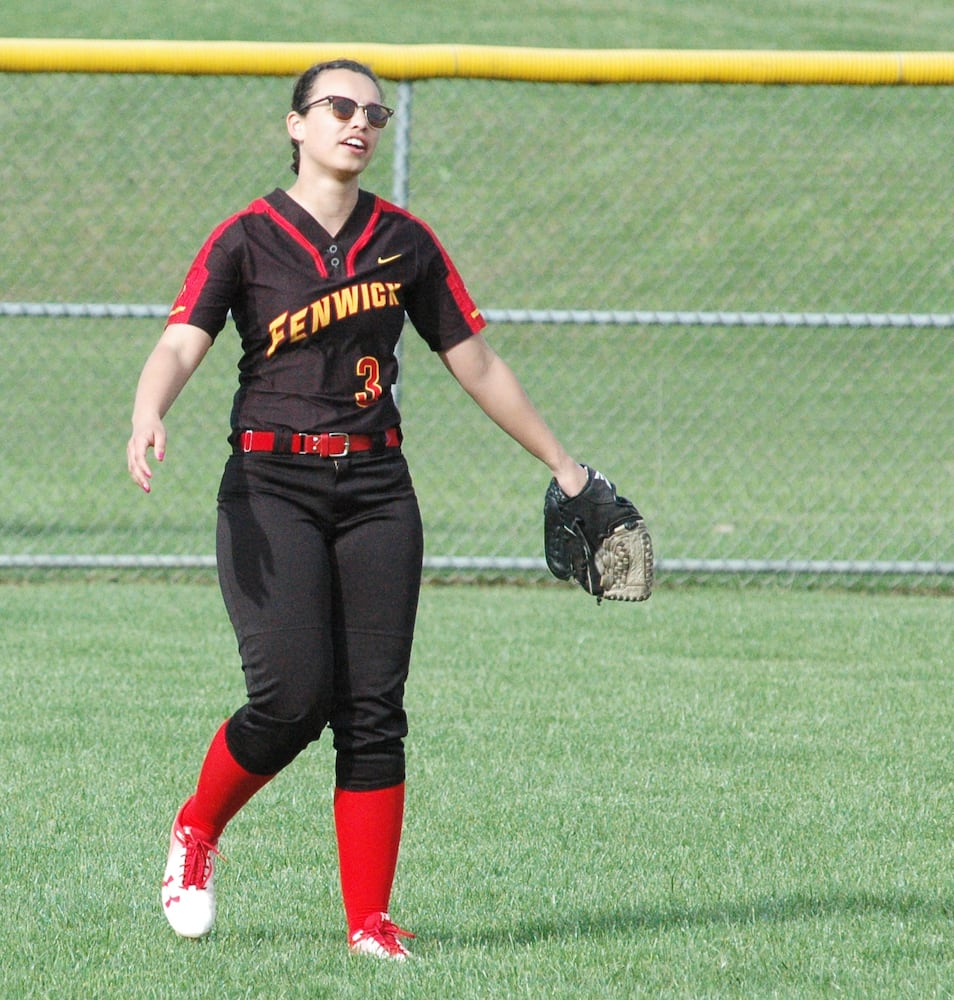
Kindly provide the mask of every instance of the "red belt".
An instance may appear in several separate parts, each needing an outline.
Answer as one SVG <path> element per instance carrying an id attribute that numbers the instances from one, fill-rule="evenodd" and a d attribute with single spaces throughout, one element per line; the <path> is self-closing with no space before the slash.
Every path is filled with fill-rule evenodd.
<path id="1" fill-rule="evenodd" d="M 246 430 L 241 434 L 240 445 L 243 452 L 262 452 L 318 455 L 324 458 L 340 458 L 356 452 L 365 452 L 380 448 L 395 448 L 401 445 L 401 434 L 395 426 L 380 434 L 374 435 L 331 432 L 314 434 L 302 433 L 283 434 L 270 431 Z"/>

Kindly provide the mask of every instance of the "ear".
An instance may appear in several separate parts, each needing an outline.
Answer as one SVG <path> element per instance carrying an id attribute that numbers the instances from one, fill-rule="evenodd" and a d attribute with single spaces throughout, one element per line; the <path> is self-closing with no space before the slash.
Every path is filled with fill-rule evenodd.
<path id="1" fill-rule="evenodd" d="M 286 127 L 289 135 L 292 140 L 300 143 L 304 137 L 304 122 L 300 114 L 296 111 L 292 110 L 286 116 Z"/>

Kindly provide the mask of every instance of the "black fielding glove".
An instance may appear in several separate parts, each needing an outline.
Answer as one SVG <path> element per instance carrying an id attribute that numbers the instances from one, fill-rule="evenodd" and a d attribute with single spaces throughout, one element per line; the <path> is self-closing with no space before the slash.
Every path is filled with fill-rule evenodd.
<path id="1" fill-rule="evenodd" d="M 651 538 L 641 514 L 629 500 L 618 495 L 615 487 L 603 474 L 585 465 L 588 477 L 587 486 L 577 495 L 569 499 L 553 478 L 546 492 L 544 506 L 544 547 L 547 566 L 554 576 L 562 580 L 575 579 L 583 589 L 600 600 L 645 601 L 652 595 L 654 561 Z"/>

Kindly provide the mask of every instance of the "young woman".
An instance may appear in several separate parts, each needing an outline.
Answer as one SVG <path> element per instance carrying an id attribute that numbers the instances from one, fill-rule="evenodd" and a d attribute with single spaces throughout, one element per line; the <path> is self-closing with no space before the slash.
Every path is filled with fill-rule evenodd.
<path id="1" fill-rule="evenodd" d="M 213 863 L 220 836 L 239 809 L 329 725 L 337 754 L 333 811 L 349 946 L 353 952 L 401 961 L 409 954 L 401 939 L 413 936 L 390 921 L 389 908 L 403 821 L 407 722 L 403 706 L 421 574 L 423 539 L 418 505 L 402 450 L 400 417 L 391 393 L 398 369 L 394 351 L 406 317 L 486 414 L 547 467 L 568 496 L 584 488 L 588 476 L 554 437 L 513 374 L 480 335 L 484 322 L 446 252 L 424 223 L 358 186 L 393 111 L 383 105 L 380 84 L 369 67 L 346 59 L 313 66 L 298 79 L 286 122 L 293 149 L 294 184 L 257 200 L 214 230 L 196 258 L 138 382 L 127 454 L 130 476 L 147 494 L 151 488 L 150 448 L 161 463 L 167 450 L 163 418 L 231 315 L 241 339 L 240 375 L 231 413 L 231 445 L 218 496 L 217 559 L 222 593 L 238 640 L 248 699 L 214 734 L 191 795 L 175 815 L 161 896 L 164 913 L 177 934 L 203 937 L 214 923 Z"/>

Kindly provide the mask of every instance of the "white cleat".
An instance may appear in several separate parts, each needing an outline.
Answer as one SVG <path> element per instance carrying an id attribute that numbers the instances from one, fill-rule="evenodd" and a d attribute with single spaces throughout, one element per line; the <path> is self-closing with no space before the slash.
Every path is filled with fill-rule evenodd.
<path id="1" fill-rule="evenodd" d="M 402 962 L 410 958 L 411 954 L 400 941 L 401 937 L 414 939 L 415 935 L 396 926 L 386 913 L 377 913 L 368 918 L 363 929 L 359 929 L 352 934 L 349 941 L 349 949 L 354 954 L 367 955 L 381 959 Z"/>
<path id="2" fill-rule="evenodd" d="M 185 938 L 202 938 L 210 932 L 214 923 L 216 911 L 213 882 L 213 857 L 218 854 L 216 843 L 194 834 L 192 828 L 181 826 L 178 814 L 172 828 L 168 858 L 162 885 L 161 899 L 164 914 L 175 932 Z"/>

